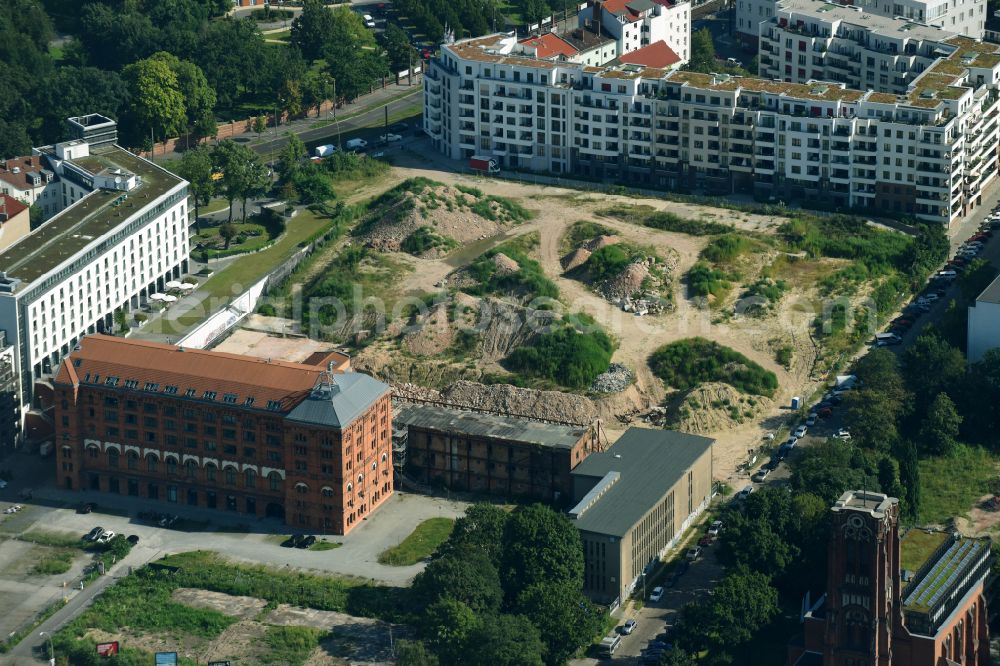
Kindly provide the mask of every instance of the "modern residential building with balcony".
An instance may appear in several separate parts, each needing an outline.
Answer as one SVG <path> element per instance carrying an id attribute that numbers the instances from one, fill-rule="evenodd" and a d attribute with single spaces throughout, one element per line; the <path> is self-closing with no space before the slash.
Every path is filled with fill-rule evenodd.
<path id="1" fill-rule="evenodd" d="M 996 176 L 1000 73 L 999 47 L 958 36 L 946 38 L 946 52 L 911 81 L 903 94 L 849 89 L 844 83 L 817 81 L 795 83 L 758 78 L 664 70 L 629 64 L 599 67 L 513 55 L 503 47 L 505 35 L 493 35 L 444 45 L 426 73 L 424 127 L 438 151 L 456 160 L 489 153 L 505 168 L 576 174 L 634 186 L 675 190 L 699 189 L 720 194 L 740 191 L 766 197 L 823 201 L 835 206 L 905 215 L 948 225 L 981 203 L 982 188 Z"/>
<path id="2" fill-rule="evenodd" d="M 839 2 L 829 2 L 831 6 L 840 5 L 855 13 L 855 20 L 862 26 L 881 17 L 903 20 L 911 24 L 937 28 L 977 40 L 984 38 L 987 0 L 844 0 Z M 762 22 L 768 22 L 774 17 L 780 15 L 781 8 L 789 6 L 789 0 L 735 0 L 735 26 L 736 36 L 744 45 L 756 49 L 758 45 L 759 27 Z"/>
<path id="3" fill-rule="evenodd" d="M 61 189 L 48 198 L 58 201 L 59 213 L 0 253 L 0 328 L 14 347 L 21 405 L 30 406 L 35 380 L 53 375 L 62 360 L 87 333 L 112 331 L 115 310 L 132 310 L 188 268 L 189 248 L 187 225 L 187 183 L 166 170 L 115 145 L 116 123 L 97 114 L 68 120 L 74 140 L 34 149 L 35 155 L 51 168 Z"/>

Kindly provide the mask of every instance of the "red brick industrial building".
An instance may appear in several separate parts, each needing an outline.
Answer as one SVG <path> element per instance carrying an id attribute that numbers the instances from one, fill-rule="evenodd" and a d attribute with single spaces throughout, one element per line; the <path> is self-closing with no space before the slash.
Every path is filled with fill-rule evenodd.
<path id="1" fill-rule="evenodd" d="M 96 491 L 258 516 L 282 518 L 290 525 L 322 533 L 345 534 L 393 494 L 390 387 L 366 375 L 350 371 L 348 358 L 339 354 L 317 355 L 300 364 L 97 335 L 89 336 L 63 362 L 54 381 L 57 479 L 63 488 Z"/>
<path id="2" fill-rule="evenodd" d="M 964 538 L 955 533 L 913 528 L 900 538 L 898 500 L 878 492 L 848 491 L 834 505 L 829 547 L 827 592 L 803 614 L 803 634 L 789 644 L 789 664 L 796 666 L 985 666 L 990 663 L 988 627 L 984 583 L 990 569 L 990 540 Z"/>

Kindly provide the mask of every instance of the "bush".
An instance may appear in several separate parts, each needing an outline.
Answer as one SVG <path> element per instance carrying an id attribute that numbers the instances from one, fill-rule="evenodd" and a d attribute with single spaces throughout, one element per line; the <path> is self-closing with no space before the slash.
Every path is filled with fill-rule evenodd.
<path id="1" fill-rule="evenodd" d="M 471 207 L 471 210 L 479 216 L 492 221 L 496 221 L 500 217 L 502 221 L 509 220 L 515 222 L 523 222 L 533 217 L 529 211 L 518 204 L 506 198 L 490 195 L 476 201 Z M 503 214 L 499 216 L 495 213 L 491 204 L 496 204 Z"/>
<path id="2" fill-rule="evenodd" d="M 598 223 L 586 220 L 581 220 L 574 223 L 566 233 L 564 237 L 563 242 L 567 249 L 572 250 L 586 241 L 590 240 L 603 235 L 610 235 L 615 234 L 613 230 L 605 226 Z"/>
<path id="3" fill-rule="evenodd" d="M 511 294 L 530 300 L 537 298 L 559 298 L 558 286 L 546 277 L 538 262 L 529 258 L 516 243 L 512 242 L 499 246 L 477 258 L 469 267 L 470 273 L 479 284 L 465 289 L 470 294 L 482 296 L 490 294 Z M 498 274 L 492 257 L 502 252 L 519 264 L 519 270 L 510 274 Z"/>
<path id="4" fill-rule="evenodd" d="M 634 259 L 634 253 L 626 246 L 619 244 L 605 245 L 593 253 L 588 259 L 583 266 L 589 274 L 590 278 L 597 282 L 612 278 L 620 274 Z"/>
<path id="5" fill-rule="evenodd" d="M 380 160 L 370 158 L 364 155 L 342 151 L 338 151 L 322 160 L 322 167 L 335 181 L 342 180 L 350 180 L 374 177 L 386 173 L 390 167 L 387 163 Z"/>
<path id="6" fill-rule="evenodd" d="M 716 264 L 731 262 L 744 253 L 751 249 L 753 242 L 748 237 L 732 233 L 728 233 L 712 240 L 701 252 L 701 257 Z"/>
<path id="7" fill-rule="evenodd" d="M 415 256 L 419 256 L 430 250 L 438 248 L 444 251 L 448 251 L 458 246 L 458 242 L 451 238 L 440 235 L 427 226 L 421 226 L 407 237 L 401 244 L 401 249 L 406 252 Z"/>
<path id="8" fill-rule="evenodd" d="M 689 287 L 693 295 L 705 297 L 712 296 L 719 300 L 731 289 L 731 277 L 728 273 L 712 268 L 707 262 L 699 261 L 688 272 Z"/>
<path id="9" fill-rule="evenodd" d="M 649 363 L 654 374 L 665 382 L 667 386 L 682 390 L 693 388 L 705 382 L 721 382 L 729 384 L 742 392 L 772 397 L 778 386 L 777 376 L 736 351 L 700 337 L 678 341 L 661 347 L 651 355 Z"/>
<path id="10" fill-rule="evenodd" d="M 271 649 L 271 654 L 262 657 L 261 663 L 266 664 L 298 665 L 304 663 L 320 641 L 326 638 L 329 634 L 319 629 L 300 626 L 276 626 L 272 625 L 267 627 L 262 640 Z"/>
<path id="11" fill-rule="evenodd" d="M 554 381 L 568 388 L 581 389 L 589 387 L 596 377 L 608 369 L 616 345 L 609 336 L 600 329 L 596 329 L 580 332 L 570 325 L 565 325 L 555 331 L 539 335 L 528 344 L 514 351 L 507 359 L 507 366 L 525 375 Z"/>
<path id="12" fill-rule="evenodd" d="M 267 303 L 260 305 L 257 309 L 257 313 L 261 315 L 268 316 L 277 316 L 277 311 L 273 304 Z"/>
<path id="13" fill-rule="evenodd" d="M 726 233 L 733 231 L 733 226 L 712 222 L 683 218 L 673 213 L 660 211 L 656 211 L 648 206 L 616 206 L 611 208 L 598 211 L 598 214 L 657 229 L 697 236 L 702 236 Z"/>

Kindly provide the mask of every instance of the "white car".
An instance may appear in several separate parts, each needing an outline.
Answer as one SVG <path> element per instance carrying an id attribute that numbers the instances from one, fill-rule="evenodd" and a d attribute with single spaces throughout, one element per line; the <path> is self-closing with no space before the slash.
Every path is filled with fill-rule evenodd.
<path id="1" fill-rule="evenodd" d="M 838 439 L 849 440 L 851 439 L 851 435 L 848 429 L 842 428 L 833 436 Z"/>
<path id="2" fill-rule="evenodd" d="M 396 142 L 401 140 L 402 136 L 398 134 L 392 133 L 388 133 L 386 134 L 380 135 L 379 139 L 383 142 Z"/>
<path id="3" fill-rule="evenodd" d="M 792 434 L 797 439 L 804 437 L 807 431 L 807 425 L 799 425 Z"/>
<path id="4" fill-rule="evenodd" d="M 116 535 L 115 531 L 107 530 L 97 539 L 97 543 L 102 544 L 106 544 L 110 542 Z"/>
<path id="5" fill-rule="evenodd" d="M 648 599 L 652 602 L 659 602 L 663 596 L 664 590 L 662 586 L 654 587 Z"/>
<path id="6" fill-rule="evenodd" d="M 721 531 L 724 523 L 720 520 L 716 520 L 711 523 L 707 533 L 713 536 L 717 536 Z"/>
<path id="7" fill-rule="evenodd" d="M 736 494 L 736 499 L 741 500 L 746 499 L 754 490 L 754 486 L 748 485 L 741 490 Z"/>
<path id="8" fill-rule="evenodd" d="M 374 19 L 370 14 L 364 14 L 362 18 L 365 25 L 369 28 L 375 28 L 376 26 Z"/>
<path id="9" fill-rule="evenodd" d="M 817 421 L 818 417 L 816 413 L 810 413 L 805 423 L 806 427 L 811 427 L 815 425 Z"/>

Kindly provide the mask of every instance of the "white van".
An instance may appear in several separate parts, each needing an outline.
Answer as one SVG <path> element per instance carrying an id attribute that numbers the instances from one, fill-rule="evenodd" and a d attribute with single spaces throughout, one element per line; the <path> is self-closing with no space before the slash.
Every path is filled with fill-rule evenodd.
<path id="1" fill-rule="evenodd" d="M 619 646 L 622 640 L 621 635 L 614 633 L 616 634 L 609 635 L 602 639 L 599 648 L 599 655 L 606 658 L 611 658 Z"/>
<path id="2" fill-rule="evenodd" d="M 376 25 L 373 17 L 369 14 L 364 14 L 362 17 L 365 25 L 369 28 L 375 28 Z"/>

